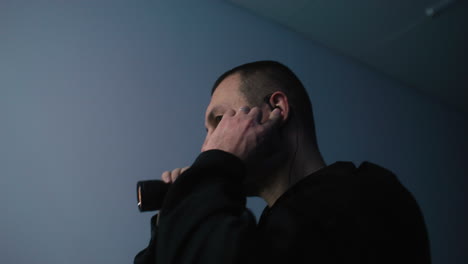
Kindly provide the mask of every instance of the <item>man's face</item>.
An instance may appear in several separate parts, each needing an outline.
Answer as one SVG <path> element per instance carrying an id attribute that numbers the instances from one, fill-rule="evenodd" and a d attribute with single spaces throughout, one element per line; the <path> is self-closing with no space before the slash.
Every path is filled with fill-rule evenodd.
<path id="1" fill-rule="evenodd" d="M 247 106 L 251 108 L 255 106 L 250 105 L 245 97 L 240 90 L 241 81 L 239 73 L 227 77 L 219 84 L 212 96 L 206 111 L 205 119 L 205 123 L 207 131 L 207 139 L 215 131 L 217 126 L 225 112 L 229 110 L 236 112 L 241 108 Z M 265 166 L 258 164 L 258 168 L 251 168 L 245 180 L 244 184 L 248 195 L 256 195 L 257 190 L 264 180 L 264 175 L 260 175 L 259 171 L 265 171 Z M 258 106 L 262 112 L 262 118 L 261 123 L 265 122 L 269 117 L 271 110 L 267 103 Z"/>
<path id="2" fill-rule="evenodd" d="M 208 136 L 215 130 L 219 122 L 223 116 L 226 111 L 231 110 L 237 112 L 241 107 L 248 106 L 247 100 L 244 95 L 240 92 L 239 88 L 241 83 L 240 77 L 238 74 L 234 74 L 227 77 L 220 83 L 216 89 L 211 97 L 211 101 L 206 110 L 205 119 L 205 125 L 207 130 Z"/>
<path id="3" fill-rule="evenodd" d="M 212 96 L 210 103 L 207 108 L 205 118 L 205 125 L 207 129 L 208 136 L 215 130 L 219 122 L 226 111 L 231 110 L 237 112 L 241 107 L 248 106 L 248 103 L 244 95 L 240 92 L 239 88 L 241 83 L 240 74 L 235 74 L 229 76 L 222 81 L 218 86 Z"/>
<path id="4" fill-rule="evenodd" d="M 255 106 L 249 104 L 245 96 L 240 90 L 241 78 L 239 74 L 234 74 L 225 78 L 218 86 L 212 96 L 210 103 L 207 108 L 205 118 L 205 124 L 208 134 L 211 134 L 216 128 L 224 113 L 228 110 L 232 110 L 236 113 L 242 107 L 247 106 L 251 108 Z M 265 122 L 268 118 L 269 112 L 271 110 L 267 104 L 257 105 L 262 110 L 262 118 L 261 122 Z"/>

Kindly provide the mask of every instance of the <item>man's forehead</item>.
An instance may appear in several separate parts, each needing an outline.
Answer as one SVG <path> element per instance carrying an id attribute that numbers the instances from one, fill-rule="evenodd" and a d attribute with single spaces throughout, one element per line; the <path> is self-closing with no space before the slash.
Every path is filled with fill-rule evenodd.
<path id="1" fill-rule="evenodd" d="M 243 101 L 243 97 L 240 92 L 240 78 L 239 74 L 236 74 L 226 77 L 217 87 L 211 97 L 210 103 L 207 107 L 206 114 L 213 112 L 220 111 L 234 104 L 240 103 Z"/>
<path id="2" fill-rule="evenodd" d="M 228 76 L 222 81 L 221 81 L 215 90 L 212 95 L 212 101 L 214 98 L 223 97 L 229 95 L 237 94 L 239 91 L 240 86 L 241 82 L 241 79 L 239 74 L 233 74 Z"/>

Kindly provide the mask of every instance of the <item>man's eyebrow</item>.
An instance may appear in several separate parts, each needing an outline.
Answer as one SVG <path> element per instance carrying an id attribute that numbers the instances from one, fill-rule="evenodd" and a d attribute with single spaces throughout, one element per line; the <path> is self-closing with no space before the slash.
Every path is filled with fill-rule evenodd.
<path id="1" fill-rule="evenodd" d="M 219 106 L 214 106 L 210 111 L 208 114 L 207 118 L 210 120 L 210 119 L 214 119 L 218 112 L 219 114 L 220 110 L 221 112 L 222 106 L 217 105 Z"/>

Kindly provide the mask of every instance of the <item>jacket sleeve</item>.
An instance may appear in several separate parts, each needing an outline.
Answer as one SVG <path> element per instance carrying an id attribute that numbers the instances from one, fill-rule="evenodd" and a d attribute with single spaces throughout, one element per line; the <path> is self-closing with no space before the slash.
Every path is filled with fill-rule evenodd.
<path id="1" fill-rule="evenodd" d="M 158 242 L 156 246 L 156 263 L 160 264 L 169 263 L 188 263 L 192 264 L 199 263 L 207 264 L 212 263 L 245 263 L 247 258 L 254 260 L 250 253 L 255 240 L 255 219 L 250 211 L 245 207 L 246 199 L 242 191 L 242 182 L 245 175 L 245 167 L 242 161 L 233 155 L 219 150 L 212 150 L 201 153 L 189 170 L 180 175 L 168 192 L 166 196 L 160 213 L 159 228 L 157 236 Z"/>
<path id="2" fill-rule="evenodd" d="M 137 254 L 134 259 L 134 264 L 154 264 L 155 262 L 155 252 L 156 244 L 158 229 L 157 225 L 157 221 L 158 213 L 151 218 L 151 238 L 148 246 Z"/>

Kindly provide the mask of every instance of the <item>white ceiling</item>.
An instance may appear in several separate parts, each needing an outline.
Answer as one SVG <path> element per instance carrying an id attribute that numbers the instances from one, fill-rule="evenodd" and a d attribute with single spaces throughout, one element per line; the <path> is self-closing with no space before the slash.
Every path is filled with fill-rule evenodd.
<path id="1" fill-rule="evenodd" d="M 288 27 L 293 30 L 342 54 L 358 60 L 381 72 L 402 82 L 408 86 L 419 90 L 463 112 L 468 115 L 468 1 L 464 0 L 401 0 L 397 1 L 383 0 L 238 0 L 228 0 L 229 2 Z M 426 15 L 426 9 L 431 7 L 440 8 L 440 12 L 432 16 Z"/>

